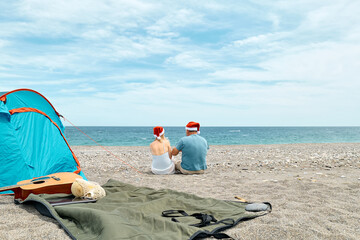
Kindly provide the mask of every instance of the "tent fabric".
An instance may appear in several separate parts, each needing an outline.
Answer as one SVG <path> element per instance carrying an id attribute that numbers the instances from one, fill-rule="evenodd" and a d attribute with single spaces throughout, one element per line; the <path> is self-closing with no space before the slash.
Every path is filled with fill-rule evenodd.
<path id="1" fill-rule="evenodd" d="M 85 178 L 84 174 L 81 172 L 80 165 L 75 155 L 72 151 L 64 136 L 64 127 L 57 112 L 51 103 L 42 95 L 34 90 L 26 89 L 20 89 L 0 94 L 0 187 L 14 185 L 20 181 L 59 172 L 75 172 Z"/>
<path id="2" fill-rule="evenodd" d="M 168 189 L 163 189 L 157 190 L 145 187 L 140 187 L 110 179 L 106 184 L 102 186 L 106 192 L 106 197 L 102 198 L 94 203 L 82 203 L 63 205 L 53 205 L 50 203 L 67 196 L 63 194 L 44 194 L 36 195 L 32 194 L 21 203 L 32 203 L 42 214 L 55 218 L 72 239 L 84 240 L 99 239 L 130 239 L 134 240 L 151 239 L 157 240 L 180 239 L 197 239 L 216 235 L 226 229 L 234 226 L 240 222 L 264 215 L 271 211 L 270 203 L 265 211 L 250 212 L 245 210 L 249 203 L 234 201 L 227 201 L 210 198 L 202 198 L 195 195 L 175 191 Z M 200 221 L 192 217 L 179 217 L 177 222 L 172 220 L 171 217 L 163 217 L 162 212 L 169 210 L 179 210 L 183 210 L 190 215 L 196 213 L 202 213 L 212 215 L 219 223 L 201 227 L 189 226 Z"/>

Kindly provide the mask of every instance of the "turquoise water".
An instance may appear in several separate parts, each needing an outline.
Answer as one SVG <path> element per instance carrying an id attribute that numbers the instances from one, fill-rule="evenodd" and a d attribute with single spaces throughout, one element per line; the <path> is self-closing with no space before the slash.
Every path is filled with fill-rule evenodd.
<path id="1" fill-rule="evenodd" d="M 201 136 L 207 139 L 209 145 L 242 145 L 271 144 L 308 143 L 321 143 L 344 142 L 360 142 L 360 127 L 201 127 Z M 78 127 L 85 133 L 101 145 L 108 146 L 147 146 L 154 140 L 152 127 Z M 70 145 L 97 145 L 94 142 L 74 127 L 66 127 L 65 132 L 66 137 Z M 175 145 L 178 140 L 185 135 L 185 127 L 164 127 L 166 137 L 168 137 L 172 145 Z"/>

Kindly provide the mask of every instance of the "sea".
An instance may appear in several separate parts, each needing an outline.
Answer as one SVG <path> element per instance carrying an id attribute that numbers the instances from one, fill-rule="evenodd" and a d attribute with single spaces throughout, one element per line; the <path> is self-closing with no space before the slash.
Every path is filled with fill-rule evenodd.
<path id="1" fill-rule="evenodd" d="M 360 142 L 360 127 L 201 127 L 200 134 L 208 141 L 209 145 L 249 145 L 272 144 L 314 143 L 339 143 Z M 123 146 L 147 146 L 154 140 L 153 131 L 153 127 L 142 126 L 126 127 L 113 127 L 87 126 L 79 127 L 67 126 L 65 129 L 65 137 L 71 146 L 82 145 Z M 171 145 L 175 145 L 178 140 L 185 135 L 185 127 L 164 127 L 165 131 L 165 135 L 170 141 Z"/>

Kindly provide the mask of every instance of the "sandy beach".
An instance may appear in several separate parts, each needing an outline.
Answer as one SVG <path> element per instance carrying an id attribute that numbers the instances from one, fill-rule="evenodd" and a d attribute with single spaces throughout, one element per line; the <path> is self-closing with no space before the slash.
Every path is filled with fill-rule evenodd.
<path id="1" fill-rule="evenodd" d="M 103 184 L 111 178 L 138 186 L 152 187 L 156 189 L 165 188 L 195 194 L 202 197 L 229 200 L 234 200 L 235 195 L 250 201 L 260 202 L 267 201 L 273 205 L 273 213 L 239 224 L 225 233 L 237 239 L 360 239 L 360 143 L 333 143 L 331 144 L 300 144 L 264 145 L 210 146 L 207 159 L 208 169 L 204 175 L 197 175 L 187 176 L 179 174 L 162 176 L 154 175 L 150 172 L 151 157 L 148 147 L 105 147 L 122 160 L 139 169 L 142 173 L 137 172 L 100 147 L 94 146 L 73 146 L 72 148 L 79 160 L 83 171 L 89 180 Z M 21 205 L 14 205 L 12 196 L 0 196 L 0 239 L 70 239 L 54 220 L 41 215 L 31 206 Z"/>

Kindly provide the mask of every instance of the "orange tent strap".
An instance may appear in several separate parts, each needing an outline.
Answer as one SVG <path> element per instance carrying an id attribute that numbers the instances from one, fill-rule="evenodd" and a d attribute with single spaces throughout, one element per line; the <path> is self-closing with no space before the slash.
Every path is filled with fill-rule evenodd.
<path id="1" fill-rule="evenodd" d="M 36 91 L 31 89 L 22 88 L 20 89 L 13 90 L 11 91 L 6 93 L 0 97 L 0 100 L 4 102 L 5 100 L 6 102 L 6 96 L 12 93 L 20 91 L 27 91 L 35 93 L 39 95 L 46 100 L 49 104 L 54 110 L 57 115 L 60 116 L 61 116 L 56 110 L 54 107 L 47 98 L 40 93 Z"/>
<path id="2" fill-rule="evenodd" d="M 12 115 L 16 113 L 33 112 L 35 112 L 43 115 L 49 119 L 58 129 L 61 135 L 65 141 L 75 160 L 77 164 L 77 170 L 73 173 L 78 173 L 81 171 L 80 164 L 76 156 L 70 147 L 70 146 L 67 141 L 65 137 L 61 131 L 58 125 L 45 113 L 35 108 L 23 107 L 24 108 L 19 108 L 10 110 L 9 113 Z"/>

